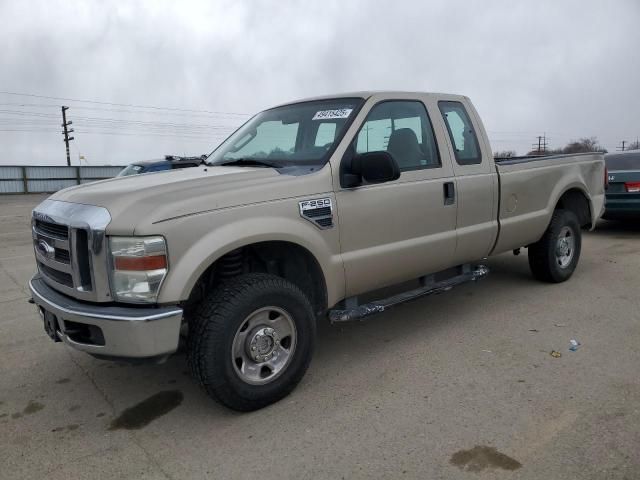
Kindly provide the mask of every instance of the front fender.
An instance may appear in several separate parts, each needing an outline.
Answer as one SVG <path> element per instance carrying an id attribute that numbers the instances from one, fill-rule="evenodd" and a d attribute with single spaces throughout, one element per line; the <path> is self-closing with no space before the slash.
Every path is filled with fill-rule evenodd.
<path id="1" fill-rule="evenodd" d="M 262 205 L 221 210 L 170 221 L 165 224 L 170 263 L 169 272 L 162 287 L 159 299 L 159 303 L 174 303 L 188 298 L 196 282 L 207 268 L 223 255 L 237 248 L 261 242 L 272 241 L 290 242 L 306 249 L 315 257 L 325 278 L 329 306 L 344 298 L 345 286 L 344 271 L 339 247 L 337 226 L 326 230 L 321 230 L 310 222 L 298 216 L 282 214 L 283 210 L 287 213 L 296 212 L 297 201 L 283 200 Z M 288 205 L 284 206 L 285 201 L 294 206 Z"/>

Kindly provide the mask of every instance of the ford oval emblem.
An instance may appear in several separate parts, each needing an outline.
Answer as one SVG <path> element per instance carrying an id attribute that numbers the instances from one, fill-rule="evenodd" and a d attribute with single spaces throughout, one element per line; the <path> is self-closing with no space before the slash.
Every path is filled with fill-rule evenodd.
<path id="1" fill-rule="evenodd" d="M 55 248 L 50 245 L 44 240 L 40 239 L 37 243 L 36 247 L 39 252 L 44 256 L 48 258 L 53 258 L 55 255 Z"/>

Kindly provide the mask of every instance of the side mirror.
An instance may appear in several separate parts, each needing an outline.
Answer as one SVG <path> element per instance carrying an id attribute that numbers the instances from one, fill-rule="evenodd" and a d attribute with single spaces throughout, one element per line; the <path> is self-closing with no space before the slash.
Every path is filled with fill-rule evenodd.
<path id="1" fill-rule="evenodd" d="M 385 151 L 376 151 L 355 155 L 352 159 L 349 166 L 345 169 L 343 177 L 342 186 L 347 188 L 356 186 L 361 184 L 363 180 L 370 184 L 381 183 L 396 180 L 400 177 L 400 170 L 397 163 L 391 154 Z"/>

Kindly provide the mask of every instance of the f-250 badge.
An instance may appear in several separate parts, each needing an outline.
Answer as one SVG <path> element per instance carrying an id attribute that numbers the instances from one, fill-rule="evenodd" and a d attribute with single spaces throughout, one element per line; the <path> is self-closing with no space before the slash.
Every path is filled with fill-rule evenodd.
<path id="1" fill-rule="evenodd" d="M 299 207 L 300 215 L 307 220 L 315 224 L 318 228 L 325 229 L 333 227 L 332 202 L 330 198 L 322 198 L 318 199 L 312 199 L 299 202 Z"/>

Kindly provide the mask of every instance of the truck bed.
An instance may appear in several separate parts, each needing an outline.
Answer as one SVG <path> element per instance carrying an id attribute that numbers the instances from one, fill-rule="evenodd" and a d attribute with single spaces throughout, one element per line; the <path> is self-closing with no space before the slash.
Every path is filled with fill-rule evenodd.
<path id="1" fill-rule="evenodd" d="M 498 219 L 500 228 L 497 242 L 492 253 L 495 254 L 537 242 L 544 231 L 559 199 L 569 191 L 579 192 L 588 203 L 589 213 L 583 224 L 592 228 L 602 213 L 604 202 L 604 170 L 603 153 L 584 153 L 565 155 L 513 157 L 506 159 L 496 159 L 496 169 L 499 177 L 500 193 L 500 201 Z"/>

